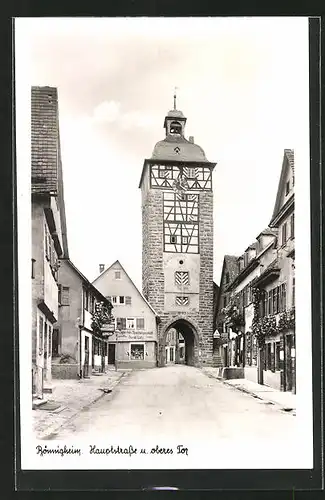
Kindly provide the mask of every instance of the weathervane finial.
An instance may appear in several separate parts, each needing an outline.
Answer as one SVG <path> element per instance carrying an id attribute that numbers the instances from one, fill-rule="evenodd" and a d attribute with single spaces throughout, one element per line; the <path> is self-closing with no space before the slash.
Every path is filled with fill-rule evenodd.
<path id="1" fill-rule="evenodd" d="M 176 97 L 176 92 L 178 89 L 176 86 L 174 89 L 174 110 L 176 110 L 176 99 L 177 95 Z"/>

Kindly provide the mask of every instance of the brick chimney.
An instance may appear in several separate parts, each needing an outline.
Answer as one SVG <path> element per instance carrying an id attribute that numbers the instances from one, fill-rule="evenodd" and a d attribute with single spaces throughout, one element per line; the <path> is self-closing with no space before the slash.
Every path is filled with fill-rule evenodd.
<path id="1" fill-rule="evenodd" d="M 105 264 L 99 264 L 99 273 L 102 273 L 103 272 L 105 268 Z"/>
<path id="2" fill-rule="evenodd" d="M 189 141 L 190 143 L 194 143 L 194 137 L 193 136 L 189 136 Z"/>

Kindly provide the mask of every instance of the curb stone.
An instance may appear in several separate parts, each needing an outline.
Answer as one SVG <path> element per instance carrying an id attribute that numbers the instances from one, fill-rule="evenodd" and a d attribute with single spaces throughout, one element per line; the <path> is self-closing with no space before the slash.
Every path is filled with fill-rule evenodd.
<path id="1" fill-rule="evenodd" d="M 223 379 L 222 377 L 216 376 L 210 373 L 203 370 L 203 373 L 209 377 L 215 379 L 232 388 L 240 391 L 251 396 L 252 397 L 268 404 L 270 404 L 276 407 L 280 410 L 285 413 L 290 414 L 293 416 L 296 416 L 296 408 L 292 408 L 284 406 L 277 402 L 273 401 L 269 399 L 265 399 L 261 397 L 255 393 L 248 390 L 241 386 L 237 386 L 230 383 L 229 383 L 227 379 Z"/>
<path id="2" fill-rule="evenodd" d="M 78 414 L 82 411 L 88 408 L 95 403 L 105 396 L 108 395 L 99 386 L 98 390 L 101 391 L 98 396 L 94 398 L 91 402 L 89 402 L 83 406 L 74 411 L 72 415 L 69 417 L 62 423 L 50 426 L 44 431 L 37 435 L 37 439 L 42 440 L 50 440 L 56 434 L 57 434 L 60 429 L 73 420 L 76 416 Z M 115 380 L 109 387 L 112 391 L 125 375 L 127 375 L 124 371 L 117 380 Z"/>

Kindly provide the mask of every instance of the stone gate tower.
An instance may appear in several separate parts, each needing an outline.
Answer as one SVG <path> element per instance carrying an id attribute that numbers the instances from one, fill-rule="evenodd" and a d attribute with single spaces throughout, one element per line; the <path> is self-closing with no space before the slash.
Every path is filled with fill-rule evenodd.
<path id="1" fill-rule="evenodd" d="M 182 112 L 176 109 L 176 98 L 174 95 L 174 109 L 169 111 L 164 121 L 164 125 L 166 137 L 155 145 L 151 158 L 145 159 L 139 187 L 142 192 L 142 227 L 143 235 L 142 270 L 143 294 L 159 315 L 160 321 L 158 332 L 158 366 L 165 365 L 165 344 L 167 331 L 172 327 L 180 332 L 185 340 L 185 358 L 187 365 L 212 365 L 213 343 L 213 206 L 212 173 L 216 164 L 208 161 L 202 148 L 195 144 L 192 136 L 187 140 L 184 135 L 186 119 Z"/>

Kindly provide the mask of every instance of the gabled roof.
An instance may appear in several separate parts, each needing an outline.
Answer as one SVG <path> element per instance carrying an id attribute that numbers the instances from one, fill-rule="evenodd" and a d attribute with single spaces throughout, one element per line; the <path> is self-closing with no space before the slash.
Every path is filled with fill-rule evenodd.
<path id="1" fill-rule="evenodd" d="M 225 255 L 224 258 L 224 264 L 228 271 L 230 271 L 230 273 L 238 274 L 238 256 L 229 255 Z"/>
<path id="2" fill-rule="evenodd" d="M 294 175 L 294 150 L 290 149 L 285 149 L 284 152 L 281 173 L 277 193 L 276 199 L 272 216 L 272 220 L 276 217 L 279 212 L 281 208 L 281 200 L 283 191 L 285 187 L 284 182 L 288 169 L 292 169 Z"/>
<path id="3" fill-rule="evenodd" d="M 97 295 L 101 297 L 103 301 L 108 302 L 110 302 L 106 297 L 102 295 L 100 291 L 86 278 L 72 262 L 69 258 L 60 259 L 60 260 L 64 260 L 78 275 L 87 286 L 95 291 Z"/>
<path id="4" fill-rule="evenodd" d="M 129 279 L 136 290 L 143 300 L 145 302 L 155 315 L 155 316 L 159 316 L 158 315 L 157 313 L 146 299 L 136 286 L 131 278 L 119 261 L 120 260 L 116 260 L 112 265 L 107 268 L 103 270 L 103 272 L 98 275 L 92 283 L 95 284 L 96 281 L 101 277 L 107 273 L 114 265 L 118 264 L 123 271 Z"/>
<path id="5" fill-rule="evenodd" d="M 273 236 L 277 236 L 278 229 L 276 228 L 272 228 L 268 227 L 264 229 L 264 230 L 260 232 L 256 238 L 257 239 L 262 235 Z"/>
<path id="6" fill-rule="evenodd" d="M 254 242 L 252 243 L 246 248 L 245 252 L 250 249 L 256 249 L 257 245 L 257 244 L 258 243 Z"/>

